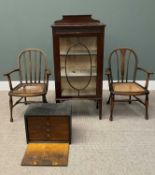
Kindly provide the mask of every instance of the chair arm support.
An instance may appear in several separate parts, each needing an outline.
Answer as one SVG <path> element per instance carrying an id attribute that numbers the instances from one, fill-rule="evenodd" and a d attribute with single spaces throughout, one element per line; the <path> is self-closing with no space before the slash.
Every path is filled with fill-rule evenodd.
<path id="1" fill-rule="evenodd" d="M 47 75 L 50 76 L 51 74 L 50 70 L 46 70 Z"/>
<path id="2" fill-rule="evenodd" d="M 107 68 L 105 72 L 105 74 L 108 75 L 106 76 L 111 75 L 111 71 L 110 68 Z"/>
<path id="3" fill-rule="evenodd" d="M 49 78 L 51 74 L 50 70 L 48 69 L 45 70 L 45 74 L 46 78 L 45 76 L 45 81 L 47 84 L 47 89 L 48 91 L 48 86 Z"/>
<path id="4" fill-rule="evenodd" d="M 111 70 L 110 68 L 107 68 L 105 73 L 107 76 L 109 88 L 110 91 L 113 91 L 113 85 L 112 87 L 113 82 Z"/>
<path id="5" fill-rule="evenodd" d="M 150 75 L 152 75 L 154 73 L 147 70 L 143 69 L 145 68 L 137 67 L 137 70 L 135 71 L 143 71 L 146 75 L 146 81 L 145 79 L 146 83 L 145 81 L 145 86 L 144 86 L 146 90 L 148 88 L 149 78 L 150 80 Z"/>
<path id="6" fill-rule="evenodd" d="M 14 89 L 13 88 L 12 84 L 11 75 L 12 73 L 19 72 L 19 69 L 15 69 L 7 73 L 3 74 L 3 75 L 7 77 L 9 84 L 10 90 Z"/>
<path id="7" fill-rule="evenodd" d="M 51 74 L 50 70 L 48 69 L 45 70 L 46 79 L 48 80 L 48 79 Z"/>

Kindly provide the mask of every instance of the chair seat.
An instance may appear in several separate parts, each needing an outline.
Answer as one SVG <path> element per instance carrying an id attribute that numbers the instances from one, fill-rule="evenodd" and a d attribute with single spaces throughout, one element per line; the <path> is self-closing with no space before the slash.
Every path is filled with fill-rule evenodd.
<path id="1" fill-rule="evenodd" d="M 40 84 L 20 84 L 17 86 L 11 91 L 10 92 L 9 94 L 13 96 L 17 96 L 21 97 L 19 96 L 24 97 L 22 96 L 26 97 L 39 96 L 45 94 L 46 90 L 46 84 L 42 83 L 38 83 Z"/>
<path id="2" fill-rule="evenodd" d="M 143 87 L 136 83 L 113 83 L 113 87 L 114 93 L 122 95 L 121 94 L 125 95 L 126 93 L 127 95 L 130 94 L 136 95 L 137 94 L 146 94 L 146 91 Z"/>

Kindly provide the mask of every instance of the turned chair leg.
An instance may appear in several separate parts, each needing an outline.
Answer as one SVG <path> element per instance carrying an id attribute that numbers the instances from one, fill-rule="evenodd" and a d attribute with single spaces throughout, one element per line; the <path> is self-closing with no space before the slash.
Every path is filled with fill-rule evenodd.
<path id="1" fill-rule="evenodd" d="M 108 99 L 107 104 L 111 104 L 110 103 L 111 94 L 110 94 Z"/>
<path id="2" fill-rule="evenodd" d="M 114 102 L 114 95 L 110 95 L 111 99 L 110 97 L 110 105 L 111 103 L 110 108 L 110 116 L 109 120 L 112 121 L 113 120 L 113 116 Z"/>
<path id="3" fill-rule="evenodd" d="M 96 109 L 98 109 L 99 105 L 97 100 L 96 103 Z"/>
<path id="4" fill-rule="evenodd" d="M 27 105 L 27 100 L 25 96 L 24 99 L 24 104 Z"/>
<path id="5" fill-rule="evenodd" d="M 10 112 L 10 122 L 13 122 L 13 102 L 12 97 L 11 95 L 9 100 Z"/>
<path id="6" fill-rule="evenodd" d="M 46 95 L 42 95 L 42 97 L 43 103 L 47 103 Z"/>
<path id="7" fill-rule="evenodd" d="M 148 94 L 146 94 L 145 101 L 145 119 L 148 120 L 149 119 L 148 115 L 148 111 L 149 99 Z"/>
<path id="8" fill-rule="evenodd" d="M 129 96 L 129 103 L 130 105 L 132 101 L 131 100 L 131 96 Z"/>

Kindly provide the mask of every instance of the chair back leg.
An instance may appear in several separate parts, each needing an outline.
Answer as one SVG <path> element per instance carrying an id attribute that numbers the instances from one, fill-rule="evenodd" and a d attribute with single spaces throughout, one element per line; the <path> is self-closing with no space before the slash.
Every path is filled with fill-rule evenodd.
<path id="1" fill-rule="evenodd" d="M 109 120 L 112 121 L 113 120 L 113 116 L 114 102 L 114 95 L 112 93 L 110 96 L 110 116 Z"/>
<path id="2" fill-rule="evenodd" d="M 146 94 L 145 101 L 145 119 L 148 120 L 149 119 L 148 114 L 148 108 L 149 102 L 149 98 L 148 94 Z"/>
<path id="3" fill-rule="evenodd" d="M 12 97 L 11 95 L 9 100 L 10 112 L 10 122 L 13 122 L 13 102 Z"/>

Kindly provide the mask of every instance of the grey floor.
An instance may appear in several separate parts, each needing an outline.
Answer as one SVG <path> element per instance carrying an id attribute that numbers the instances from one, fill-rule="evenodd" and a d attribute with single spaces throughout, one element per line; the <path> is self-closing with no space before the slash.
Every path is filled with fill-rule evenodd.
<path id="1" fill-rule="evenodd" d="M 91 175 L 154 175 L 155 173 L 155 98 L 155 91 L 150 93 L 150 104 L 149 108 L 150 120 L 144 120 L 144 108 L 141 104 L 134 102 L 130 105 L 126 103 L 116 103 L 114 111 L 114 122 L 109 122 L 109 106 L 105 104 L 108 97 L 108 91 L 103 92 L 103 120 L 98 120 L 98 113 L 94 101 L 72 101 L 73 110 L 72 123 L 72 144 L 70 145 L 70 149 L 68 167 L 24 167 L 20 165 L 27 145 L 25 135 L 24 120 L 23 116 L 27 106 L 19 105 L 14 108 L 14 123 L 9 123 L 8 91 L 0 91 L 0 146 L 0 175 Z M 48 96 L 48 102 L 54 102 L 54 92 L 49 91 Z"/>

